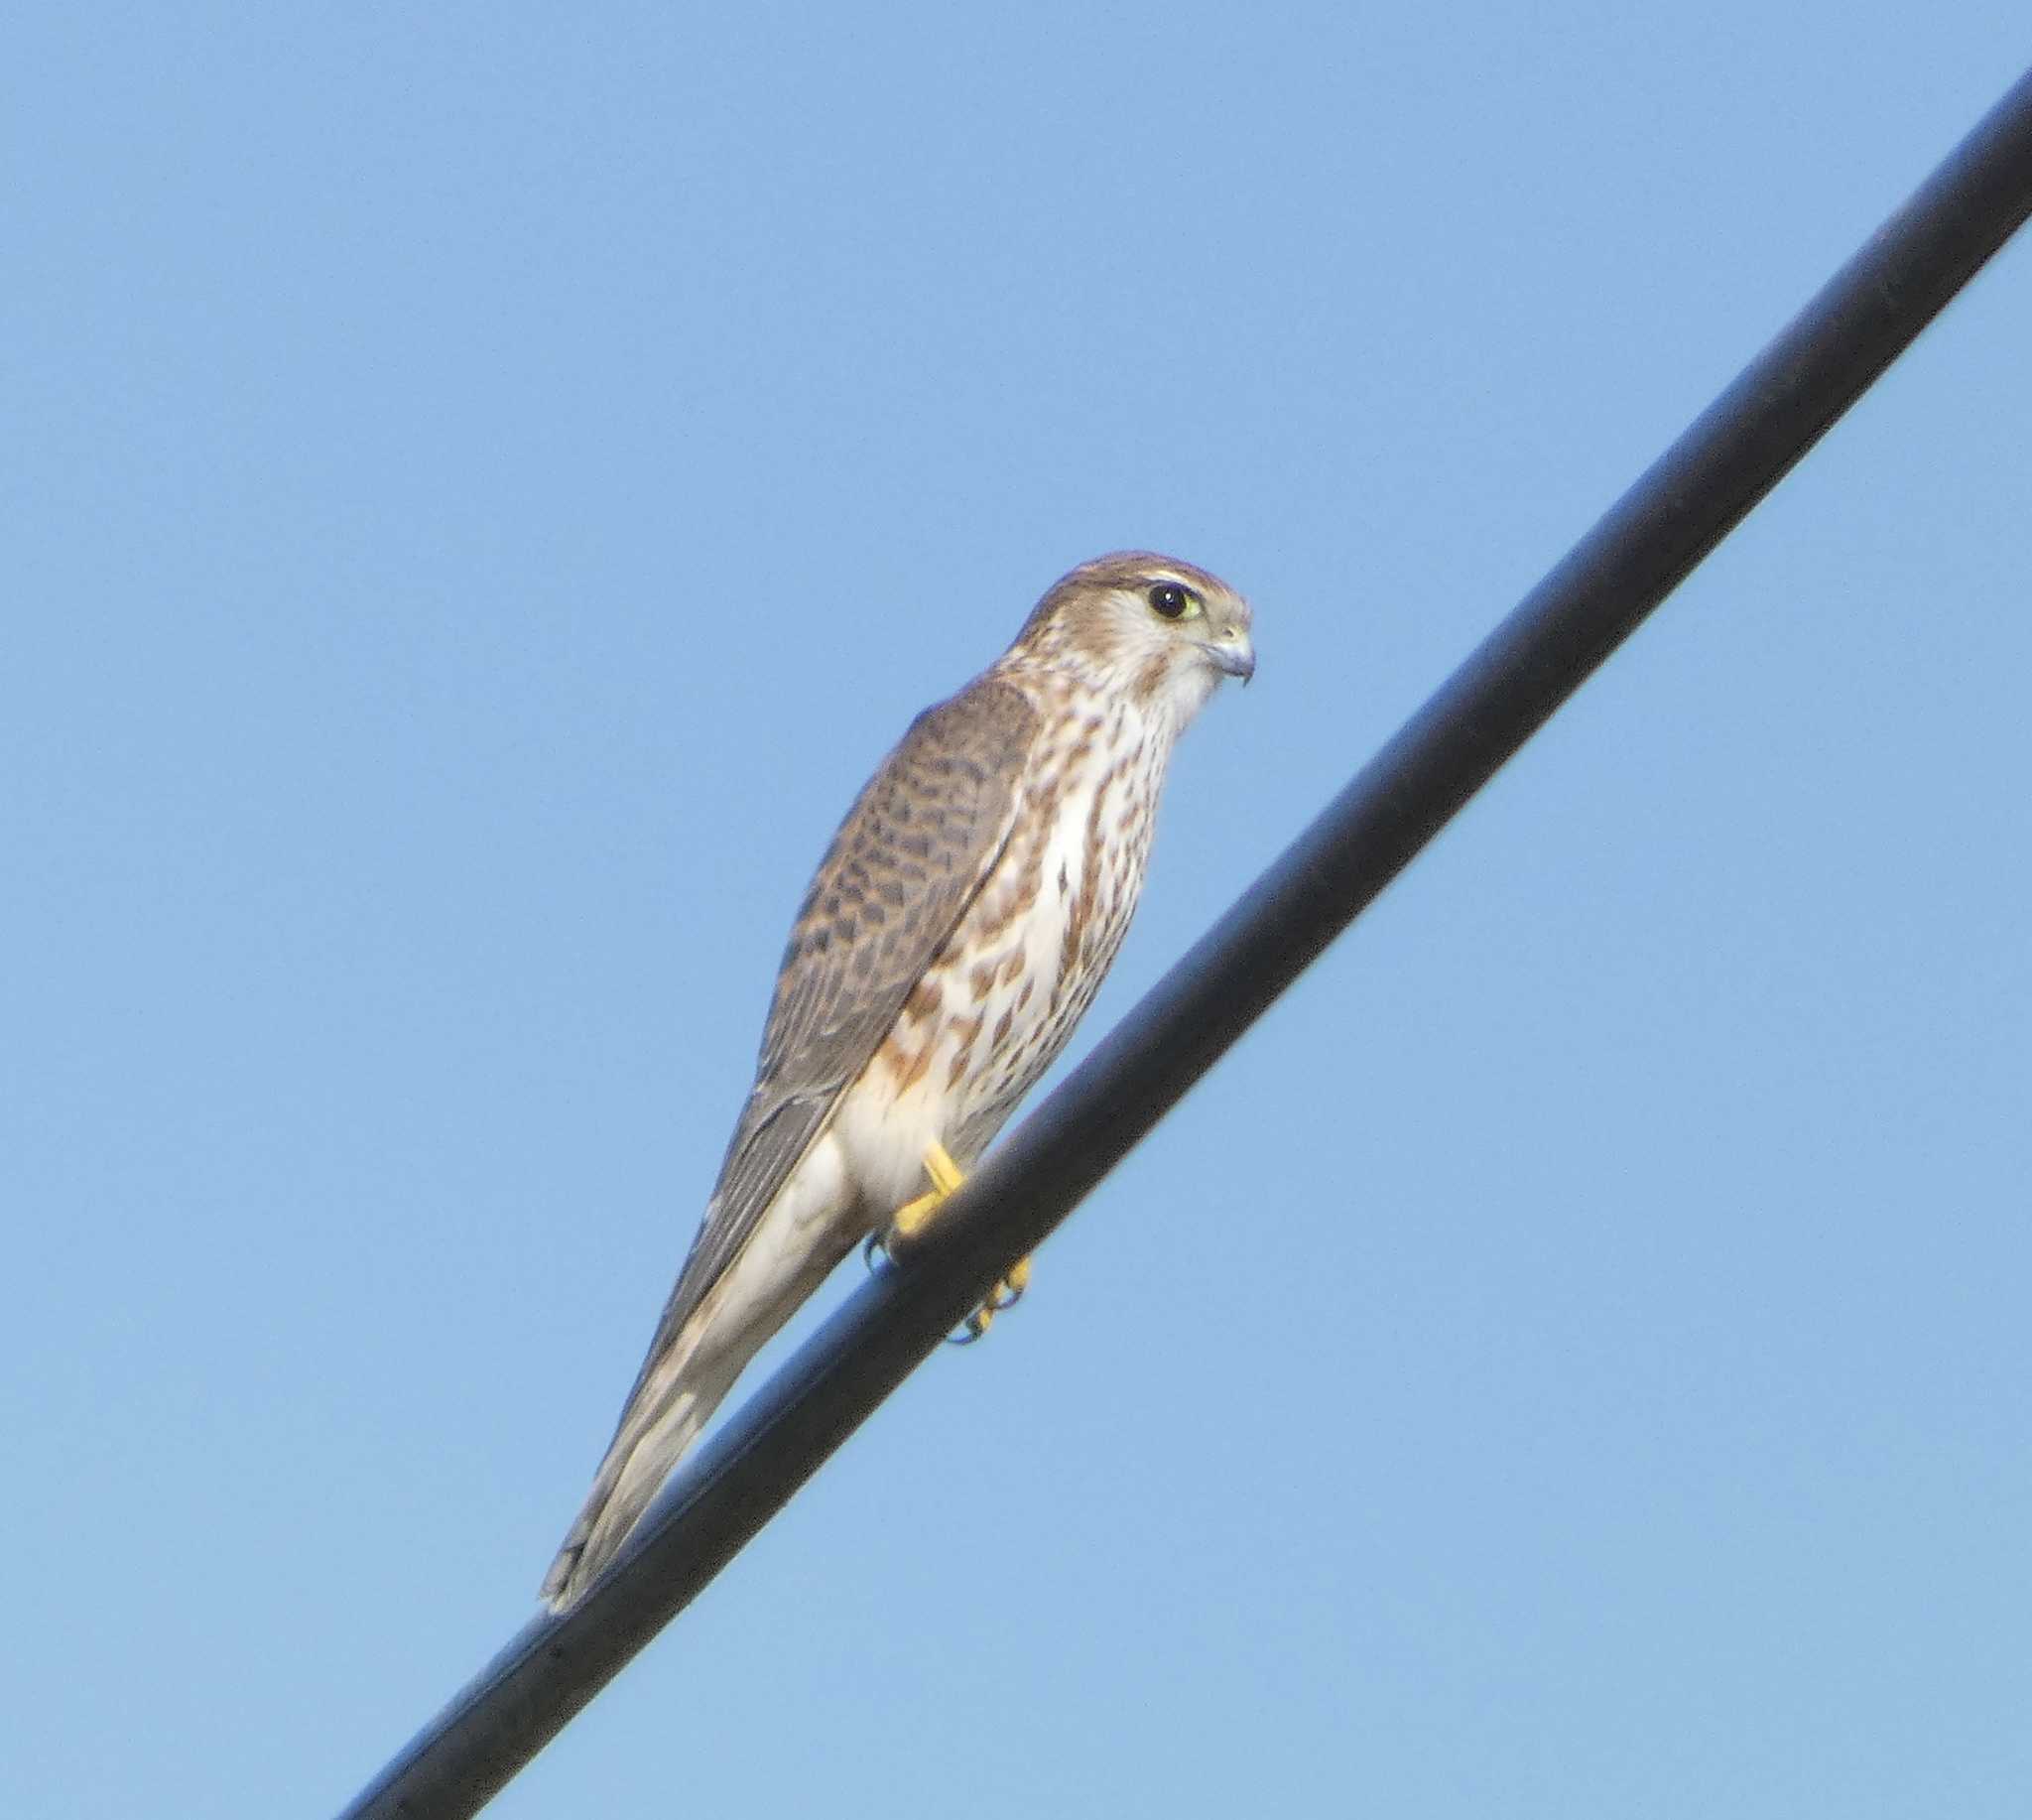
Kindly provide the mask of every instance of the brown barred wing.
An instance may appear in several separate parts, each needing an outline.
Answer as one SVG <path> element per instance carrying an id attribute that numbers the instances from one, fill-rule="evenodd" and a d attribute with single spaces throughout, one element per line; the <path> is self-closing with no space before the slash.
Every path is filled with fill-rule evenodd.
<path id="1" fill-rule="evenodd" d="M 1039 722 L 1038 713 L 1020 690 L 991 674 L 919 716 L 847 813 L 816 874 L 787 944 L 761 1049 L 756 1082 L 735 1130 L 701 1226 L 659 1326 L 637 1389 L 735 1257 L 900 1015 L 906 999 L 952 935 L 1008 843 Z"/>

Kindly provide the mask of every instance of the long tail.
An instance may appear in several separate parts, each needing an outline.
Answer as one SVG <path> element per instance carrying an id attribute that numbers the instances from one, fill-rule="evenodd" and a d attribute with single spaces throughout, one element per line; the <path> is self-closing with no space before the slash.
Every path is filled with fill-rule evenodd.
<path id="1" fill-rule="evenodd" d="M 863 1230 L 855 1200 L 828 1177 L 815 1191 L 798 1191 L 796 1178 L 786 1184 L 732 1257 L 702 1261 L 697 1245 L 680 1276 L 587 1498 L 543 1582 L 541 1597 L 557 1613 L 570 1609 L 617 1554 L 662 1485 L 754 1357 L 831 1270 Z M 716 1193 L 705 1233 L 721 1213 Z"/>
<path id="2" fill-rule="evenodd" d="M 668 1476 L 691 1446 L 729 1388 L 736 1371 L 693 1368 L 698 1348 L 697 1317 L 662 1360 L 655 1363 L 631 1399 L 586 1499 L 543 1582 L 541 1597 L 556 1613 L 569 1610 L 614 1557 Z"/>

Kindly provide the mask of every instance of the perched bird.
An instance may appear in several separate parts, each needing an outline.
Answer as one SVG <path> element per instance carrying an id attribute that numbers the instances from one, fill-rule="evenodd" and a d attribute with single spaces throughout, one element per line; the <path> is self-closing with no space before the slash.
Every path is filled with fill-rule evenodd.
<path id="1" fill-rule="evenodd" d="M 809 889 L 784 953 L 754 1082 L 699 1228 L 587 1498 L 541 1588 L 553 1609 L 569 1609 L 615 1554 L 662 1483 L 754 1355 L 856 1242 L 872 1235 L 896 1250 L 919 1234 L 1066 1043 L 1112 963 L 1142 887 L 1158 795 L 1175 739 L 1224 678 L 1254 673 L 1250 606 L 1209 573 L 1151 553 L 1121 553 L 1077 568 L 1047 590 L 1004 655 L 953 697 L 920 715 L 847 813 Z M 969 1322 L 976 1333 L 1024 1287 L 1027 1261 Z"/>

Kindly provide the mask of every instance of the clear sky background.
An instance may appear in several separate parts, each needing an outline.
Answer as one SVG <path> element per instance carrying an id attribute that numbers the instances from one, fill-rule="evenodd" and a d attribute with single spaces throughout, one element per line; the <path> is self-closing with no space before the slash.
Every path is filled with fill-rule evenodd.
<path id="1" fill-rule="evenodd" d="M 1180 750 L 1141 918 L 1075 1053 L 1112 1022 L 1989 105 L 2032 57 L 2024 5 L 1418 6 L 1350 8 L 555 7 L 40 8 L 16 18 L 1 66 L 0 1175 L 9 1647 L 0 1654 L 0 1782 L 19 1816 L 314 1816 L 335 1809 L 529 1616 L 690 1235 L 743 1091 L 786 923 L 832 823 L 911 715 L 990 661 L 1055 575 L 1104 548 L 1150 544 L 1215 568 L 1257 603 L 1260 676 L 1219 699 Z M 2031 823 L 2032 245 L 2015 246 L 1043 1252 L 1032 1297 L 979 1349 L 936 1358 L 692 1610 L 499 1800 L 498 1814 L 2022 1815 L 2032 1779 L 2032 1052 Z"/>

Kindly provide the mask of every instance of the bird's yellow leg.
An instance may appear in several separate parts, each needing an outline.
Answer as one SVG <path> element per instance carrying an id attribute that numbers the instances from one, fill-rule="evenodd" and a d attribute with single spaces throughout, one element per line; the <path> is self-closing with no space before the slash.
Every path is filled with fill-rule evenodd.
<path id="1" fill-rule="evenodd" d="M 896 1238 L 907 1241 L 922 1235 L 947 1199 L 964 1182 L 964 1174 L 940 1142 L 935 1141 L 925 1150 L 924 1166 L 933 1188 L 896 1211 L 891 1227 Z M 1026 1292 L 1031 1276 L 1030 1258 L 1021 1258 L 1006 1277 L 996 1284 L 983 1304 L 968 1317 L 963 1330 L 967 1339 L 977 1339 L 986 1333 L 996 1314 L 1012 1306 Z"/>
<path id="2" fill-rule="evenodd" d="M 924 1168 L 933 1185 L 931 1190 L 898 1210 L 893 1219 L 893 1231 L 898 1237 L 907 1240 L 921 1235 L 944 1202 L 963 1183 L 964 1175 L 942 1144 L 935 1140 L 928 1147 L 924 1156 Z"/>

